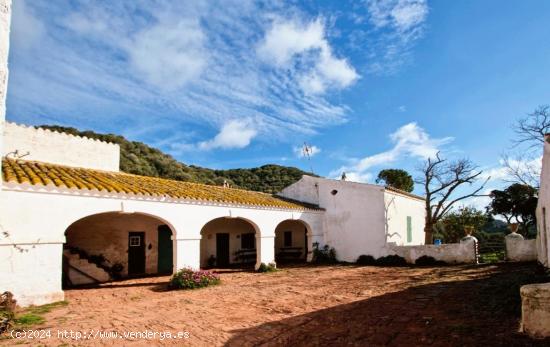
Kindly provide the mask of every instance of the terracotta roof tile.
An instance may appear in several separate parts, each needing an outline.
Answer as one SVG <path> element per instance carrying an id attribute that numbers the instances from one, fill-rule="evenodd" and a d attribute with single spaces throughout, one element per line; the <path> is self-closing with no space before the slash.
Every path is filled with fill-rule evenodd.
<path id="1" fill-rule="evenodd" d="M 64 166 L 40 162 L 2 158 L 2 172 L 4 182 L 19 183 L 26 183 L 34 185 L 51 185 L 73 189 L 88 190 L 96 189 L 100 191 L 146 195 L 154 197 L 169 197 L 179 199 L 187 199 L 277 208 L 299 210 L 319 210 L 317 206 L 290 200 L 264 193 L 252 191 L 179 181 L 130 174 Z"/>

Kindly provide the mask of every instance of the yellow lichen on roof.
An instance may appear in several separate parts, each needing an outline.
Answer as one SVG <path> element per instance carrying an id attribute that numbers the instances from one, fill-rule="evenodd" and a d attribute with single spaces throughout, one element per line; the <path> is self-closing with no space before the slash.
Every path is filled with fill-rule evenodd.
<path id="1" fill-rule="evenodd" d="M 153 177 L 141 176 L 117 172 L 100 171 L 91 169 L 70 167 L 47 163 L 3 158 L 2 163 L 3 182 L 38 185 L 51 185 L 73 189 L 106 191 L 114 193 L 123 193 L 145 195 L 156 197 L 169 197 L 179 199 L 187 199 L 225 203 L 299 210 L 316 209 L 316 207 L 306 204 L 287 200 L 268 194 L 257 192 L 231 188 L 171 180 Z"/>

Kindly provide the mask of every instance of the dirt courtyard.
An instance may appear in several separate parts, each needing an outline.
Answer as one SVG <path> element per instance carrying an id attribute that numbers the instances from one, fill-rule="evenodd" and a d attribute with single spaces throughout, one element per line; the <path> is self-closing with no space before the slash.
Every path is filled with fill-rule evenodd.
<path id="1" fill-rule="evenodd" d="M 503 345 L 514 346 L 550 345 L 550 341 L 532 340 L 518 332 L 520 313 L 519 285 L 541 280 L 534 264 L 502 264 L 486 266 L 458 266 L 434 268 L 396 268 L 344 266 L 310 266 L 285 268 L 276 273 L 258 274 L 247 272 L 221 273 L 222 285 L 191 291 L 166 291 L 167 277 L 148 278 L 111 283 L 99 288 L 66 290 L 67 305 L 45 314 L 46 322 L 32 329 L 51 329 L 53 338 L 37 340 L 1 340 L 0 344 L 89 345 L 158 345 L 165 344 L 199 346 L 312 345 L 412 346 L 416 345 L 451 346 Z M 147 339 L 119 338 L 83 340 L 59 338 L 57 330 L 86 332 L 93 331 L 152 331 L 189 332 L 189 339 Z"/>

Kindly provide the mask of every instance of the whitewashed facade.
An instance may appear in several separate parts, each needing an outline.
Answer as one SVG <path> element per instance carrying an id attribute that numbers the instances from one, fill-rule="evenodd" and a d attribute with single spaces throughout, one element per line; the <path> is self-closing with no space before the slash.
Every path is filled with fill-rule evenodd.
<path id="1" fill-rule="evenodd" d="M 424 245 L 424 227 L 425 219 L 424 200 L 411 194 L 388 189 L 378 185 L 358 183 L 307 176 L 300 180 L 281 191 L 281 196 L 317 205 L 325 209 L 322 219 L 324 231 L 324 243 L 334 247 L 339 259 L 344 261 L 353 262 L 361 255 L 370 255 L 376 258 L 388 254 L 387 243 L 394 243 L 400 245 Z"/>
<path id="2" fill-rule="evenodd" d="M 171 230 L 172 250 L 172 271 L 184 267 L 198 268 L 206 266 L 210 257 L 216 254 L 216 233 L 222 231 L 229 234 L 230 254 L 239 249 L 242 235 L 254 232 L 256 265 L 275 262 L 277 252 L 283 249 L 298 249 L 297 259 L 310 260 L 314 243 L 334 247 L 340 260 L 352 262 L 360 255 L 366 254 L 378 257 L 388 254 L 387 243 L 402 245 L 422 245 L 424 213 L 421 198 L 375 185 L 323 179 L 305 175 L 301 180 L 280 192 L 282 197 L 315 205 L 320 208 L 302 210 L 180 199 L 45 185 L 5 181 L 0 196 L 0 222 L 7 236 L 0 239 L 0 276 L 1 290 L 12 291 L 21 305 L 46 303 L 62 299 L 63 255 L 69 255 L 65 246 L 76 247 L 126 265 L 128 232 L 139 230 L 146 234 L 146 274 L 155 273 L 158 258 L 156 228 L 164 224 Z M 83 158 L 92 157 L 90 167 L 96 169 L 103 153 L 108 161 L 114 157 L 113 146 L 85 138 L 77 138 L 70 147 Z M 11 137 L 15 134 L 30 134 L 27 141 L 18 135 L 18 143 L 32 153 L 34 160 L 45 161 L 32 148 L 39 145 L 34 135 L 37 130 L 24 127 L 19 132 L 16 125 L 10 124 L 4 134 L 4 141 L 9 144 L 15 143 Z M 65 134 L 47 131 L 39 134 L 50 137 L 48 143 L 58 143 L 67 139 Z M 56 158 L 57 164 L 74 165 L 74 156 L 68 153 L 68 163 L 62 163 L 63 156 Z M 285 245 L 289 238 L 293 240 L 291 245 Z"/>
<path id="3" fill-rule="evenodd" d="M 550 209 L 550 142 L 550 137 L 548 134 L 545 138 L 542 162 L 542 169 L 540 181 L 540 185 L 537 210 L 537 224 L 538 228 L 537 241 L 537 253 L 538 261 L 546 267 L 550 267 L 550 229 L 548 223 L 550 221 L 549 217 Z"/>

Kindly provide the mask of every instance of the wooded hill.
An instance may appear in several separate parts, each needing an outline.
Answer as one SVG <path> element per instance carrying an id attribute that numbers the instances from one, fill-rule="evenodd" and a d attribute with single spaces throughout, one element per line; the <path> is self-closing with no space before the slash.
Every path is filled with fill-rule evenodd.
<path id="1" fill-rule="evenodd" d="M 123 136 L 111 134 L 101 134 L 91 131 L 81 131 L 75 128 L 70 127 L 43 125 L 40 128 L 101 140 L 118 144 L 121 150 L 120 167 L 121 171 L 128 173 L 140 175 L 166 178 L 170 179 L 216 185 L 222 185 L 225 180 L 235 187 L 269 193 L 275 193 L 298 180 L 305 174 L 312 175 L 297 168 L 270 164 L 255 168 L 220 170 L 215 170 L 192 165 L 187 165 L 176 160 L 172 156 L 141 142 L 127 140 Z"/>

